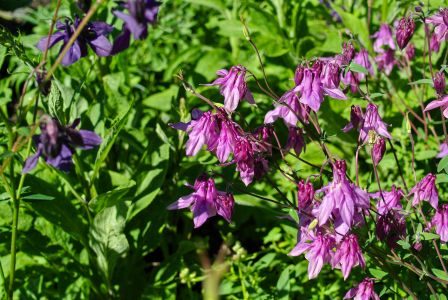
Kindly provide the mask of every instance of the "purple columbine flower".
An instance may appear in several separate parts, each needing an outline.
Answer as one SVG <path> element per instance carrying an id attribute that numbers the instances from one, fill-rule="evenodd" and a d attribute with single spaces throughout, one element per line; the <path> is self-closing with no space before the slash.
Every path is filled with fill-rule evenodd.
<path id="1" fill-rule="evenodd" d="M 284 151 L 287 152 L 291 149 L 294 149 L 295 152 L 298 157 L 302 151 L 305 147 L 305 143 L 302 129 L 297 127 L 289 127 L 288 139 L 285 147 Z"/>
<path id="2" fill-rule="evenodd" d="M 332 258 L 332 249 L 334 246 L 335 241 L 333 236 L 329 234 L 325 234 L 318 232 L 315 234 L 311 232 L 302 231 L 301 239 L 295 247 L 291 251 L 288 255 L 293 256 L 298 256 L 305 252 L 307 252 L 304 257 L 309 261 L 308 270 L 308 275 L 309 279 L 316 278 L 325 263 L 330 263 Z"/>
<path id="3" fill-rule="evenodd" d="M 352 183 L 350 183 L 346 176 L 346 164 L 344 160 L 337 160 L 333 166 L 333 181 L 317 192 L 323 191 L 325 194 L 318 209 L 317 218 L 320 226 L 324 225 L 330 217 L 332 213 L 340 214 L 342 221 L 349 227 L 353 226 L 355 215 L 359 209 L 368 209 L 370 205 L 368 193 L 363 190 Z"/>
<path id="4" fill-rule="evenodd" d="M 196 179 L 194 186 L 188 185 L 190 188 L 194 189 L 194 192 L 186 196 L 181 197 L 166 208 L 170 210 L 181 209 L 189 207 L 193 213 L 193 217 L 194 227 L 197 228 L 203 225 L 207 219 L 218 214 L 220 215 L 230 223 L 234 204 L 233 196 L 230 194 L 216 190 L 215 183 L 213 178 L 208 178 L 204 175 L 202 175 Z"/>
<path id="5" fill-rule="evenodd" d="M 279 100 L 277 105 L 275 109 L 268 112 L 265 116 L 264 123 L 266 124 L 275 122 L 278 118 L 282 118 L 285 124 L 289 127 L 293 127 L 297 125 L 298 117 L 305 123 L 308 123 L 308 117 L 310 109 L 308 106 L 299 102 L 299 98 L 297 94 L 294 89 L 285 93 Z"/>
<path id="6" fill-rule="evenodd" d="M 435 25 L 434 36 L 438 43 L 439 44 L 444 41 L 448 39 L 448 8 L 443 8 L 437 13 L 430 17 L 425 20 L 426 24 L 427 23 Z"/>
<path id="7" fill-rule="evenodd" d="M 399 47 L 402 51 L 404 49 L 412 37 L 414 33 L 415 29 L 415 23 L 412 17 L 402 17 L 404 18 L 400 19 L 396 27 L 396 40 Z"/>
<path id="8" fill-rule="evenodd" d="M 440 240 L 445 243 L 448 241 L 448 204 L 443 204 L 436 212 L 434 216 L 431 221 L 431 225 L 435 227 L 436 229 L 436 233 L 440 236 Z"/>
<path id="9" fill-rule="evenodd" d="M 297 194 L 298 204 L 298 208 L 299 210 L 303 210 L 309 207 L 312 203 L 314 198 L 315 192 L 313 185 L 309 182 L 305 182 L 302 180 L 297 184 L 298 190 Z"/>
<path id="10" fill-rule="evenodd" d="M 341 80 L 345 86 L 350 87 L 350 89 L 353 94 L 357 93 L 359 84 L 358 76 L 357 78 L 358 73 L 355 73 L 350 70 L 345 71 L 347 72 L 341 72 Z"/>
<path id="11" fill-rule="evenodd" d="M 296 86 L 300 85 L 302 81 L 304 76 L 304 72 L 305 68 L 303 66 L 299 65 L 297 67 L 295 71 L 294 80 Z"/>
<path id="12" fill-rule="evenodd" d="M 343 48 L 342 55 L 344 58 L 344 64 L 349 64 L 349 63 L 355 56 L 355 49 L 352 43 L 350 42 L 344 42 L 343 44 Z"/>
<path id="13" fill-rule="evenodd" d="M 431 38 L 430 39 L 430 50 L 435 53 L 439 52 L 440 48 L 440 43 L 436 35 L 437 34 L 432 34 Z"/>
<path id="14" fill-rule="evenodd" d="M 351 108 L 350 117 L 350 121 L 342 130 L 343 132 L 347 132 L 351 130 L 352 129 L 359 129 L 362 124 L 364 118 L 362 110 L 360 106 L 356 105 L 352 105 Z"/>
<path id="15" fill-rule="evenodd" d="M 402 205 L 400 201 L 400 200 L 404 194 L 402 190 L 394 185 L 393 184 L 390 192 L 382 191 L 383 196 L 382 198 L 380 192 L 372 193 L 370 195 L 371 198 L 373 198 L 377 199 L 377 210 L 379 214 L 385 214 L 391 210 L 400 210 L 402 209 Z"/>
<path id="16" fill-rule="evenodd" d="M 443 112 L 443 116 L 444 114 L 445 118 L 448 118 L 448 95 L 444 95 L 443 97 L 439 97 L 438 99 L 431 102 L 427 105 L 424 111 L 428 111 L 440 107 Z"/>
<path id="17" fill-rule="evenodd" d="M 345 236 L 340 244 L 335 247 L 337 248 L 332 260 L 332 266 L 333 268 L 337 267 L 342 269 L 341 270 L 345 281 L 347 279 L 350 273 L 352 268 L 358 265 L 365 269 L 366 264 L 358 242 L 357 236 L 353 234 L 348 234 L 350 235 Z"/>
<path id="18" fill-rule="evenodd" d="M 444 142 L 440 144 L 439 152 L 436 157 L 438 158 L 442 158 L 448 155 L 448 144 L 445 142 Z"/>
<path id="19" fill-rule="evenodd" d="M 340 81 L 340 67 L 335 61 L 331 63 L 331 61 L 326 63 L 323 67 L 320 78 L 324 89 L 326 94 L 333 98 L 343 100 L 347 99 L 346 95 L 341 91 L 339 87 Z"/>
<path id="20" fill-rule="evenodd" d="M 350 299 L 352 298 L 356 300 L 367 300 L 371 299 L 376 300 L 380 300 L 379 296 L 375 293 L 374 288 L 374 279 L 372 278 L 365 278 L 364 280 L 355 287 L 349 290 L 344 297 L 344 299 Z"/>
<path id="21" fill-rule="evenodd" d="M 72 64 L 81 58 L 87 56 L 87 46 L 88 44 L 98 56 L 107 56 L 111 55 L 112 47 L 106 36 L 112 32 L 114 28 L 106 23 L 98 21 L 94 21 L 89 23 L 82 31 L 74 43 L 70 47 L 68 51 L 64 56 L 61 63 L 64 67 Z M 59 21 L 56 23 L 56 27 L 59 31 L 51 35 L 49 42 L 47 37 L 42 38 L 38 43 L 36 47 L 43 52 L 45 51 L 48 43 L 48 48 L 52 47 L 57 43 L 61 41 L 63 42 L 61 49 L 62 50 L 68 42 L 80 23 L 80 19 L 76 17 L 73 23 L 67 18 L 64 23 Z"/>
<path id="22" fill-rule="evenodd" d="M 250 104 L 255 104 L 253 96 L 251 92 L 248 88 L 246 82 L 246 68 L 240 65 L 231 67 L 229 71 L 224 69 L 217 71 L 217 73 L 220 77 L 213 82 L 206 85 L 216 85 L 220 86 L 220 92 L 224 97 L 224 107 L 227 112 L 234 112 L 238 105 L 240 100 L 246 99 Z"/>
<path id="23" fill-rule="evenodd" d="M 378 70 L 383 71 L 384 71 L 386 75 L 390 75 L 396 63 L 394 56 L 394 50 L 390 49 L 389 49 L 376 56 L 375 58 L 378 68 Z"/>
<path id="24" fill-rule="evenodd" d="M 379 115 L 378 111 L 378 107 L 372 103 L 368 103 L 365 114 L 363 123 L 361 127 L 359 139 L 364 143 L 368 140 L 369 136 L 369 131 L 375 131 L 379 135 L 384 137 L 390 139 L 392 138 L 388 131 L 387 132 L 387 127 L 386 123 L 384 123 Z"/>
<path id="25" fill-rule="evenodd" d="M 219 161 L 222 163 L 226 162 L 230 154 L 233 153 L 237 137 L 239 136 L 239 132 L 240 128 L 238 124 L 227 118 L 223 112 L 218 115 L 218 124 L 219 130 L 218 128 L 219 134 L 217 141 L 216 139 L 216 144 L 215 151 Z"/>
<path id="26" fill-rule="evenodd" d="M 303 79 L 299 85 L 295 89 L 295 91 L 300 91 L 301 95 L 300 100 L 301 103 L 305 104 L 310 107 L 313 111 L 317 112 L 319 110 L 320 106 L 324 99 L 324 92 L 321 80 L 315 71 L 308 69 L 304 69 Z"/>
<path id="27" fill-rule="evenodd" d="M 376 231 L 377 238 L 381 241 L 385 241 L 388 246 L 392 249 L 396 248 L 398 241 L 402 239 L 406 236 L 406 225 L 405 220 L 402 214 L 399 211 L 391 209 L 383 215 L 380 215 L 377 220 Z"/>
<path id="28" fill-rule="evenodd" d="M 384 155 L 386 150 L 386 146 L 384 138 L 378 137 L 375 142 L 373 146 L 372 153 L 372 160 L 376 167 L 382 159 Z"/>
<path id="29" fill-rule="evenodd" d="M 362 48 L 356 55 L 354 59 L 354 62 L 366 68 L 371 76 L 373 76 L 374 72 L 372 64 L 369 59 L 368 51 L 364 48 Z M 358 81 L 358 82 L 364 80 L 366 75 L 367 74 L 361 73 L 355 73 L 355 76 Z"/>
<path id="30" fill-rule="evenodd" d="M 437 209 L 438 205 L 438 199 L 439 201 L 438 192 L 436 186 L 435 187 L 436 176 L 430 173 L 429 173 L 419 182 L 411 189 L 410 194 L 411 196 L 413 193 L 414 197 L 412 202 L 412 206 L 418 205 L 421 201 L 425 200 L 429 202 L 433 208 Z"/>
<path id="31" fill-rule="evenodd" d="M 377 53 L 383 53 L 385 49 L 384 50 L 383 46 L 388 46 L 389 49 L 394 50 L 395 50 L 395 45 L 394 40 L 392 35 L 392 31 L 389 25 L 387 24 L 382 24 L 380 27 L 379 31 L 372 35 L 372 37 L 376 39 L 374 43 L 374 51 Z"/>
<path id="32" fill-rule="evenodd" d="M 27 173 L 36 167 L 39 157 L 43 157 L 46 162 L 54 167 L 64 171 L 69 171 L 72 165 L 72 157 L 75 148 L 79 148 L 85 150 L 91 149 L 100 144 L 102 140 L 99 136 L 92 131 L 74 129 L 80 124 L 80 119 L 76 119 L 70 126 L 62 126 L 57 119 L 44 116 L 40 124 L 41 134 L 33 136 L 33 140 L 36 145 L 37 151 L 35 155 L 31 156 L 27 159 L 23 168 L 22 173 Z"/>
<path id="33" fill-rule="evenodd" d="M 406 55 L 409 61 L 411 61 L 415 56 L 415 48 L 413 43 L 410 43 L 406 48 Z"/>
<path id="34" fill-rule="evenodd" d="M 234 155 L 234 159 L 237 166 L 236 170 L 240 172 L 240 177 L 243 182 L 246 186 L 250 184 L 253 180 L 255 173 L 254 153 L 251 142 L 247 139 L 243 137 L 239 137 L 236 142 L 235 146 Z"/>
<path id="35" fill-rule="evenodd" d="M 438 71 L 434 76 L 433 81 L 433 85 L 435 90 L 439 97 L 445 95 L 446 83 L 445 76 L 443 71 Z"/>
<path id="36" fill-rule="evenodd" d="M 114 15 L 123 20 L 124 22 L 122 33 L 115 40 L 113 47 L 113 54 L 123 51 L 129 47 L 131 33 L 135 40 L 146 39 L 148 32 L 148 24 L 155 24 L 159 9 L 160 3 L 154 0 L 129 0 L 122 6 L 127 9 L 129 14 L 125 14 L 124 12 L 117 10 L 113 11 Z"/>

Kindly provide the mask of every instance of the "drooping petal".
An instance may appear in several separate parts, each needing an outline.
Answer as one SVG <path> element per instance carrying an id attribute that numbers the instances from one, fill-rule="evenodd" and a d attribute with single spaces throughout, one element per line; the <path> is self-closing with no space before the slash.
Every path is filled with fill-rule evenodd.
<path id="1" fill-rule="evenodd" d="M 38 162 L 38 160 L 42 153 L 41 154 L 41 150 L 38 150 L 35 154 L 35 155 L 28 157 L 25 162 L 22 172 L 24 174 L 29 172 L 35 168 Z"/>
<path id="2" fill-rule="evenodd" d="M 83 145 L 79 148 L 86 150 L 94 148 L 96 146 L 100 145 L 102 142 L 102 138 L 95 133 L 95 132 L 87 130 L 79 130 L 79 135 L 80 133 L 83 143 Z"/>
<path id="3" fill-rule="evenodd" d="M 57 32 L 50 36 L 50 39 L 48 47 L 49 48 L 53 47 L 56 43 L 63 40 L 65 36 L 65 33 L 63 32 Z M 45 51 L 48 40 L 48 36 L 41 38 L 40 40 L 36 46 L 39 50 L 43 52 Z"/>
<path id="4" fill-rule="evenodd" d="M 112 49 L 113 49 L 112 45 L 106 37 L 102 35 L 101 35 L 96 38 L 90 41 L 89 40 L 89 45 L 98 56 L 103 57 L 108 56 L 112 54 Z"/>
<path id="5" fill-rule="evenodd" d="M 192 205 L 195 199 L 194 193 L 193 193 L 186 196 L 181 197 L 176 201 L 168 206 L 167 209 L 169 210 L 173 210 L 186 208 Z"/>
<path id="6" fill-rule="evenodd" d="M 64 56 L 61 62 L 62 65 L 64 66 L 68 66 L 72 64 L 78 60 L 82 57 L 82 52 L 81 47 L 78 41 L 75 41 Z"/>

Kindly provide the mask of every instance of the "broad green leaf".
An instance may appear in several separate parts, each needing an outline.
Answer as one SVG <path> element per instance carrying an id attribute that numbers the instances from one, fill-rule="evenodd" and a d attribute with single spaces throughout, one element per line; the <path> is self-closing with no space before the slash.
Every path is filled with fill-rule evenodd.
<path id="1" fill-rule="evenodd" d="M 438 239 L 440 235 L 428 232 L 421 232 L 421 236 L 422 236 L 424 240 L 431 240 Z"/>
<path id="2" fill-rule="evenodd" d="M 223 13 L 226 9 L 225 3 L 223 1 L 219 0 L 186 0 L 186 2 L 188 2 L 192 4 L 202 5 L 216 10 L 221 13 Z"/>
<path id="3" fill-rule="evenodd" d="M 278 299 L 289 299 L 290 285 L 290 267 L 287 267 L 287 268 L 283 270 L 277 282 L 276 287 L 278 295 Z"/>
<path id="4" fill-rule="evenodd" d="M 136 183 L 132 179 L 127 185 L 118 187 L 117 188 L 107 192 L 99 195 L 92 199 L 89 203 L 89 207 L 94 211 L 98 212 L 107 207 L 112 206 L 123 200 L 123 198 Z"/>
<path id="5" fill-rule="evenodd" d="M 448 276 L 443 270 L 435 269 L 437 268 L 433 268 L 431 269 L 434 274 L 434 275 L 443 280 L 448 280 Z"/>
<path id="6" fill-rule="evenodd" d="M 445 156 L 445 157 L 441 159 L 439 163 L 437 168 L 437 172 L 439 173 L 443 170 L 445 170 L 446 173 L 448 170 L 448 156 Z"/>
<path id="7" fill-rule="evenodd" d="M 172 100 L 176 98 L 179 91 L 179 86 L 175 85 L 173 85 L 167 89 L 159 93 L 154 94 L 146 98 L 142 101 L 145 106 L 159 110 L 163 111 L 167 111 L 171 110 L 171 106 Z"/>
<path id="8" fill-rule="evenodd" d="M 431 84 L 433 84 L 433 80 L 428 78 L 424 79 L 422 79 L 408 83 L 411 85 L 427 84 L 433 85 Z"/>
<path id="9" fill-rule="evenodd" d="M 364 67 L 358 64 L 352 62 L 349 67 L 351 71 L 358 73 L 368 74 L 368 70 Z"/>
<path id="10" fill-rule="evenodd" d="M 372 275 L 373 276 L 376 278 L 381 279 L 387 275 L 388 275 L 388 273 L 381 270 L 380 269 L 370 268 L 369 271 Z"/>
<path id="11" fill-rule="evenodd" d="M 57 84 L 51 84 L 50 93 L 48 97 L 48 106 L 50 115 L 57 118 L 62 124 L 66 124 L 65 116 L 64 101 L 61 95 L 59 88 Z"/>
<path id="12" fill-rule="evenodd" d="M 53 200 L 56 199 L 52 196 L 41 194 L 32 194 L 34 195 L 29 195 L 22 197 L 23 200 L 30 201 L 36 200 L 40 201 L 44 200 L 45 201 Z"/>
<path id="13" fill-rule="evenodd" d="M 340 16 L 344 25 L 354 34 L 359 36 L 360 39 L 364 46 L 370 50 L 372 50 L 371 44 L 371 40 L 369 36 L 369 32 L 367 28 L 367 25 L 364 19 L 360 19 L 356 16 L 347 12 L 338 6 L 334 5 L 333 7 Z"/>

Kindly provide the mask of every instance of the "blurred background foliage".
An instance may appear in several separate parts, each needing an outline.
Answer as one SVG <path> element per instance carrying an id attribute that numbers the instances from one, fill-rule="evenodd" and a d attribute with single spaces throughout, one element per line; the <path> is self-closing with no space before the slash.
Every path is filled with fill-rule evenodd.
<path id="1" fill-rule="evenodd" d="M 306 0 L 169 0 L 162 3 L 156 27 L 150 28 L 148 39 L 133 42 L 128 50 L 116 56 L 101 58 L 91 55 L 67 68 L 58 68 L 52 83 L 52 94 L 42 100 L 40 114 L 54 110 L 66 124 L 81 116 L 82 128 L 94 130 L 105 139 L 100 149 L 77 154 L 77 169 L 64 176 L 41 163 L 25 182 L 27 196 L 22 203 L 19 227 L 16 297 L 26 299 L 139 299 L 193 299 L 202 297 L 203 286 L 213 292 L 217 285 L 219 294 L 228 299 L 341 299 L 349 288 L 364 277 L 357 268 L 345 283 L 340 273 L 325 266 L 320 276 L 311 282 L 307 278 L 307 263 L 303 257 L 286 256 L 296 243 L 297 228 L 293 222 L 285 218 L 290 212 L 243 192 L 247 191 L 273 199 L 280 199 L 279 193 L 268 183 L 272 180 L 289 199 L 295 199 L 296 187 L 273 170 L 262 180 L 246 188 L 239 182 L 233 166 L 219 167 L 217 159 L 203 151 L 196 158 L 185 157 L 185 135 L 169 127 L 167 123 L 188 120 L 191 108 L 209 109 L 200 100 L 186 93 L 175 77 L 180 71 L 197 90 L 218 103 L 223 102 L 218 89 L 200 85 L 214 80 L 216 70 L 241 63 L 259 78 L 263 77 L 256 55 L 244 36 L 240 16 L 244 18 L 254 41 L 261 53 L 270 85 L 278 95 L 291 88 L 295 66 L 304 59 L 340 54 L 342 42 L 350 39 L 349 32 L 371 51 L 371 35 L 383 21 L 391 23 L 416 5 L 416 1 L 373 1 L 371 27 L 367 25 L 367 1 L 333 1 L 329 9 L 328 1 Z M 30 111 L 22 121 L 17 114 L 19 99 L 27 77 L 40 60 L 41 53 L 35 48 L 36 42 L 48 32 L 56 1 L 24 1 L 9 0 L 0 2 L 0 75 L 0 107 L 12 120 L 21 122 L 20 135 L 27 136 L 32 118 Z M 167 212 L 166 206 L 190 191 L 183 185 L 204 172 L 214 172 L 224 175 L 217 178 L 219 190 L 233 190 L 237 204 L 232 224 L 214 217 L 199 229 L 194 231 L 190 211 Z M 412 108 L 420 107 L 404 79 L 395 70 L 388 80 L 378 80 L 372 83 L 371 92 L 380 93 L 384 119 L 392 125 L 392 134 L 402 146 L 397 148 L 397 154 L 404 162 L 406 178 L 412 179 L 406 126 L 397 98 L 401 98 Z M 331 151 L 348 162 L 353 179 L 356 133 L 342 134 L 340 130 L 348 120 L 351 105 L 363 102 L 355 97 L 348 101 L 326 100 L 319 114 Z M 245 121 L 249 130 L 262 124 L 265 112 L 272 109 L 272 101 L 260 92 L 254 80 L 248 80 L 258 106 L 240 105 L 236 119 Z M 0 201 L 0 251 L 2 266 L 7 271 L 9 262 L 11 211 L 9 201 Z M 423 173 L 436 167 L 437 142 L 432 138 L 427 142 L 416 146 L 418 169 Z M 382 295 L 399 298 L 406 295 L 385 275 L 374 269 L 369 274 L 384 281 L 385 285 L 379 284 Z M 382 174 L 389 174 L 388 188 L 399 175 L 390 151 L 379 168 Z M 115 3 L 107 0 L 93 19 L 106 20 L 121 29 L 121 23 L 110 12 Z M 302 157 L 320 166 L 325 159 L 317 145 L 310 143 Z M 89 204 L 93 220 L 89 222 L 85 210 L 73 196 L 71 186 L 83 194 L 92 195 Z M 370 162 L 367 153 L 361 153 L 361 187 L 371 182 Z M 37 85 L 31 79 L 20 107 L 31 110 L 33 97 L 38 93 Z M 319 171 L 289 156 L 289 162 L 302 178 Z M 63 1 L 59 14 L 60 18 L 73 16 L 79 12 L 71 1 Z M 0 163 L 12 154 L 7 152 L 5 128 L 0 126 Z M 424 78 L 418 53 L 413 66 L 415 80 Z M 421 49 L 423 32 L 420 27 L 412 41 Z M 286 128 L 276 123 L 282 133 L 279 139 L 286 141 Z M 3 186 L 0 190 L 0 200 L 9 199 Z M 438 8 L 445 1 L 430 1 L 431 7 Z M 50 51 L 50 61 L 54 60 L 58 52 L 56 47 Z M 54 102 L 62 100 L 63 105 L 55 111 Z M 429 88 L 427 100 L 435 97 Z M 438 176 L 441 183 L 446 179 L 446 174 Z M 400 274 L 413 281 L 412 274 Z M 417 292 L 425 287 L 412 286 Z M 24 160 L 22 152 L 16 159 Z M 278 160 L 278 152 L 271 160 Z"/>

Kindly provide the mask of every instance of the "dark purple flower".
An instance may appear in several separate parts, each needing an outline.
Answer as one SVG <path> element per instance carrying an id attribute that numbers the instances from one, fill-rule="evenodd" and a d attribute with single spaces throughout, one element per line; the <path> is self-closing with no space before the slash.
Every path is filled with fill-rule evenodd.
<path id="1" fill-rule="evenodd" d="M 349 290 L 346 294 L 344 298 L 344 299 L 348 299 L 352 298 L 356 300 L 367 300 L 371 299 L 376 300 L 380 300 L 379 296 L 375 293 L 373 286 L 374 286 L 374 279 L 372 278 L 365 278 L 364 280 L 355 287 Z"/>
<path id="2" fill-rule="evenodd" d="M 210 84 L 207 85 L 216 85 L 220 86 L 220 92 L 224 97 L 224 107 L 227 112 L 232 112 L 236 109 L 238 105 L 240 100 L 246 99 L 250 104 L 255 104 L 253 96 L 247 86 L 245 77 L 246 75 L 246 68 L 240 65 L 231 67 L 229 71 L 222 69 L 216 72 L 220 77 Z"/>
<path id="3" fill-rule="evenodd" d="M 360 106 L 356 105 L 352 105 L 351 108 L 350 117 L 350 121 L 342 130 L 342 131 L 347 132 L 351 130 L 352 129 L 359 129 L 362 123 L 364 118 L 362 110 Z"/>
<path id="4" fill-rule="evenodd" d="M 431 221 L 431 225 L 435 227 L 436 229 L 436 233 L 440 236 L 440 240 L 445 243 L 448 241 L 448 204 L 443 204 L 436 212 L 434 216 Z"/>
<path id="5" fill-rule="evenodd" d="M 433 208 L 437 209 L 438 205 L 438 199 L 439 201 L 438 192 L 436 186 L 435 187 L 436 176 L 430 173 L 427 175 L 411 189 L 410 194 L 411 196 L 413 193 L 414 197 L 412 202 L 412 206 L 418 205 L 421 201 L 425 200 L 429 202 Z"/>
<path id="6" fill-rule="evenodd" d="M 75 120 L 73 124 L 68 126 L 62 126 L 57 119 L 46 117 L 43 118 L 40 124 L 41 134 L 33 137 L 37 150 L 36 154 L 27 158 L 24 166 L 22 172 L 27 173 L 36 167 L 39 157 L 43 157 L 46 162 L 59 169 L 65 171 L 69 171 L 72 165 L 72 157 L 75 148 L 79 148 L 85 150 L 91 149 L 99 144 L 103 141 L 98 135 L 91 131 L 85 130 L 75 130 L 76 126 L 80 123 L 79 119 Z"/>
<path id="7" fill-rule="evenodd" d="M 371 198 L 373 198 L 377 199 L 377 210 L 379 214 L 385 214 L 389 211 L 393 209 L 398 210 L 402 209 L 402 206 L 400 200 L 404 194 L 402 190 L 394 185 L 393 184 L 390 192 L 382 191 L 383 196 L 382 198 L 380 192 L 372 193 L 370 194 Z"/>
<path id="8" fill-rule="evenodd" d="M 309 279 L 316 278 L 325 263 L 330 263 L 332 256 L 332 249 L 334 246 L 334 237 L 328 234 L 322 234 L 320 231 L 315 234 L 312 232 L 302 232 L 301 239 L 295 247 L 291 251 L 288 255 L 293 256 L 298 256 L 307 251 L 305 258 L 309 261 L 308 270 L 308 275 Z"/>
<path id="9" fill-rule="evenodd" d="M 445 78 L 444 73 L 443 71 L 438 71 L 434 76 L 433 81 L 433 85 L 435 90 L 439 97 L 441 97 L 444 95 L 445 95 L 446 82 Z"/>
<path id="10" fill-rule="evenodd" d="M 243 137 L 239 137 L 236 142 L 234 152 L 234 159 L 237 166 L 236 170 L 240 172 L 240 177 L 243 182 L 246 186 L 250 184 L 253 180 L 255 174 L 255 170 L 254 153 L 251 143 L 247 139 Z"/>
<path id="11" fill-rule="evenodd" d="M 372 35 L 373 38 L 375 38 L 374 47 L 374 51 L 377 53 L 383 53 L 385 49 L 382 47 L 387 45 L 390 50 L 395 50 L 395 46 L 392 34 L 392 30 L 388 24 L 382 24 L 380 27 L 379 31 Z"/>
<path id="12" fill-rule="evenodd" d="M 294 149 L 295 152 L 298 157 L 302 151 L 305 147 L 305 143 L 302 129 L 297 127 L 289 127 L 288 139 L 285 148 L 285 152 L 288 152 L 290 149 Z"/>
<path id="13" fill-rule="evenodd" d="M 223 217 L 224 219 L 230 223 L 231 221 L 235 201 L 234 200 L 233 194 L 219 191 L 217 191 L 217 197 L 216 202 L 217 214 Z"/>
<path id="14" fill-rule="evenodd" d="M 375 57 L 375 60 L 380 71 L 384 71 L 386 75 L 390 75 L 391 71 L 392 71 L 394 66 L 396 63 L 394 56 L 394 50 L 390 49 L 389 49 L 381 53 Z"/>
<path id="15" fill-rule="evenodd" d="M 106 36 L 113 31 L 113 27 L 103 22 L 96 21 L 94 22 L 90 22 L 82 31 L 76 40 L 71 46 L 68 51 L 64 56 L 61 62 L 62 65 L 67 66 L 72 64 L 81 58 L 87 56 L 87 46 L 88 44 L 98 56 L 107 56 L 111 55 L 112 47 Z M 49 41 L 47 36 L 43 38 L 38 42 L 37 47 L 40 51 L 44 52 L 47 47 L 48 42 L 48 48 L 52 47 L 57 43 L 61 41 L 63 42 L 61 49 L 62 50 L 68 42 L 76 29 L 79 26 L 80 20 L 77 16 L 73 24 L 67 18 L 64 23 L 59 21 L 56 23 L 56 27 L 59 31 L 51 35 Z"/>
<path id="16" fill-rule="evenodd" d="M 443 114 L 447 119 L 448 117 L 448 95 L 444 95 L 446 96 L 440 97 L 438 99 L 431 102 L 427 105 L 424 111 L 428 111 L 440 107 L 443 112 Z"/>
<path id="17" fill-rule="evenodd" d="M 432 24 L 435 26 L 434 35 L 434 36 L 438 43 L 439 44 L 443 41 L 448 40 L 448 8 L 442 8 L 444 9 L 440 9 L 439 13 L 437 13 L 430 17 L 426 19 L 426 23 Z"/>
<path id="18" fill-rule="evenodd" d="M 342 269 L 341 270 L 345 281 L 347 279 L 350 273 L 352 268 L 358 265 L 365 269 L 365 261 L 363 255 L 359 246 L 357 237 L 353 234 L 348 234 L 350 235 L 345 236 L 340 244 L 336 246 L 336 251 L 334 255 L 332 260 L 332 264 L 333 268 L 337 267 Z"/>
<path id="19" fill-rule="evenodd" d="M 157 1 L 153 0 L 129 0 L 123 6 L 129 11 L 129 15 L 117 10 L 113 12 L 116 16 L 124 21 L 124 30 L 128 30 L 133 35 L 134 39 L 138 40 L 146 38 L 148 33 L 147 28 L 148 24 L 155 24 L 160 5 Z"/>
<path id="20" fill-rule="evenodd" d="M 302 180 L 297 184 L 298 190 L 297 194 L 298 204 L 298 208 L 299 210 L 303 210 L 309 207 L 311 204 L 314 198 L 315 193 L 313 185 L 309 182 L 305 182 Z"/>
<path id="21" fill-rule="evenodd" d="M 378 107 L 372 103 L 368 103 L 365 114 L 363 123 L 361 127 L 359 139 L 364 143 L 368 140 L 369 136 L 369 131 L 374 131 L 379 135 L 384 137 L 390 139 L 392 138 L 387 129 L 387 125 L 382 120 L 378 113 Z"/>
<path id="22" fill-rule="evenodd" d="M 353 226 L 355 215 L 358 211 L 358 208 L 364 209 L 368 209 L 370 205 L 368 193 L 363 190 L 352 183 L 350 183 L 346 176 L 346 164 L 344 160 L 339 160 L 334 163 L 333 168 L 333 181 L 317 192 L 323 191 L 325 195 L 322 200 L 318 209 L 317 218 L 320 226 L 324 225 L 330 217 L 332 213 L 340 214 L 343 222 L 349 227 Z"/>
<path id="23" fill-rule="evenodd" d="M 412 247 L 415 251 L 420 252 L 422 250 L 423 246 L 424 245 L 420 242 L 415 242 L 417 243 L 414 243 Z"/>
<path id="24" fill-rule="evenodd" d="M 90 9 L 92 0 L 77 0 L 76 3 L 79 9 L 86 13 Z"/>
<path id="25" fill-rule="evenodd" d="M 402 17 L 404 18 L 400 19 L 397 25 L 396 30 L 396 40 L 399 47 L 402 51 L 405 48 L 412 36 L 414 32 L 415 28 L 415 23 L 412 17 Z"/>
<path id="26" fill-rule="evenodd" d="M 236 140 L 238 136 L 239 125 L 229 119 L 223 114 L 218 114 L 219 118 L 218 117 L 219 134 L 214 151 L 215 151 L 219 161 L 223 163 L 227 160 L 229 156 L 234 150 Z"/>
<path id="27" fill-rule="evenodd" d="M 439 152 L 436 157 L 438 158 L 442 158 L 448 155 L 448 144 L 445 142 L 444 142 L 440 144 Z"/>
<path id="28" fill-rule="evenodd" d="M 290 90 L 283 95 L 279 100 L 274 110 L 269 111 L 265 116 L 264 123 L 272 123 L 279 118 L 283 119 L 285 124 L 289 127 L 293 127 L 297 125 L 298 117 L 305 123 L 308 123 L 308 117 L 310 109 L 308 106 L 299 102 L 299 98 L 297 94 L 294 90 Z"/>
<path id="29" fill-rule="evenodd" d="M 372 160 L 375 165 L 379 165 L 378 164 L 382 159 L 384 155 L 386 148 L 385 140 L 383 138 L 379 137 L 378 137 L 375 142 L 373 146 L 372 153 Z"/>
<path id="30" fill-rule="evenodd" d="M 408 59 L 408 60 L 412 60 L 415 56 L 415 48 L 413 44 L 414 43 L 410 43 L 406 48 L 406 55 Z"/>
<path id="31" fill-rule="evenodd" d="M 399 211 L 394 210 L 390 210 L 383 215 L 380 215 L 377 220 L 376 230 L 376 234 L 379 240 L 385 241 L 388 246 L 393 249 L 397 246 L 397 242 L 401 239 L 405 237 L 406 233 L 406 224 L 404 218 Z"/>
<path id="32" fill-rule="evenodd" d="M 362 48 L 356 55 L 354 59 L 354 62 L 366 68 L 371 76 L 373 76 L 374 72 L 372 64 L 369 59 L 368 51 L 364 48 Z M 355 76 L 358 82 L 365 79 L 366 74 L 362 73 L 355 73 Z"/>

